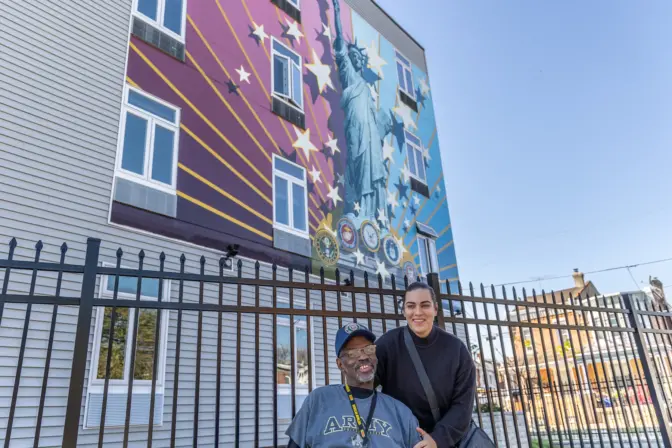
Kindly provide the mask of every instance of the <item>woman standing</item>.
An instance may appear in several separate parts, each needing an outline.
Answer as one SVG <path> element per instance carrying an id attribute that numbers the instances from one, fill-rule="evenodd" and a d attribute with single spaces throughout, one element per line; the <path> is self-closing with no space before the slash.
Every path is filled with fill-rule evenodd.
<path id="1" fill-rule="evenodd" d="M 407 326 L 391 330 L 380 338 L 377 343 L 378 370 L 377 378 L 385 393 L 399 400 L 410 408 L 419 421 L 423 440 L 414 448 L 450 448 L 456 446 L 469 429 L 473 410 L 476 385 L 476 370 L 468 349 L 461 340 L 434 325 L 438 310 L 437 300 L 433 289 L 423 282 L 415 282 L 407 288 L 402 304 Z M 436 397 L 438 412 L 434 412 L 439 419 L 435 419 L 425 390 L 415 369 L 411 355 L 406 346 L 406 332 L 408 332 Z"/>

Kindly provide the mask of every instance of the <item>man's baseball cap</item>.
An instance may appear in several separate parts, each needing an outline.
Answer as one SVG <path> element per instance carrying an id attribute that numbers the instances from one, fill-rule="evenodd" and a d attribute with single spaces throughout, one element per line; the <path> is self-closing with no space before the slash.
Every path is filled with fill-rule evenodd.
<path id="1" fill-rule="evenodd" d="M 367 327 L 355 322 L 352 322 L 339 329 L 336 335 L 335 346 L 336 355 L 339 356 L 342 349 L 352 337 L 359 336 L 364 336 L 373 343 L 376 339 L 375 334 L 370 331 Z"/>

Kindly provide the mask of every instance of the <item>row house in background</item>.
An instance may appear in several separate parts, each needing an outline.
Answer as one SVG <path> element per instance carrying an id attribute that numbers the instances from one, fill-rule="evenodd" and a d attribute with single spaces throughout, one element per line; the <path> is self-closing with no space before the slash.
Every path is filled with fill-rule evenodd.
<path id="1" fill-rule="evenodd" d="M 226 256 L 225 275 L 235 275 L 234 263 L 242 259 L 244 275 L 255 276 L 254 263 L 260 262 L 260 277 L 271 278 L 271 263 L 279 264 L 278 278 L 287 278 L 289 267 L 317 275 L 324 266 L 328 282 L 339 268 L 343 280 L 352 269 L 358 284 L 366 271 L 370 282 L 403 285 L 403 278 L 435 273 L 454 286 L 458 277 L 433 100 L 423 48 L 372 0 L 143 0 L 56 2 L 28 0 L 1 4 L 2 32 L 0 51 L 0 242 L 17 237 L 16 258 L 31 257 L 34 242 L 44 240 L 43 261 L 59 261 L 58 245 L 67 240 L 69 262 L 82 264 L 87 236 L 100 238 L 102 263 L 114 266 L 118 247 L 124 250 L 123 266 L 137 268 L 136 254 L 144 248 L 146 269 L 157 268 L 161 251 L 166 253 L 165 269 L 178 272 L 182 253 L 187 271 L 198 272 L 200 255 L 206 256 L 205 273 L 219 273 L 217 261 Z M 132 376 L 131 442 L 143 445 L 148 430 L 151 381 L 156 380 L 155 440 L 165 440 L 170 431 L 177 313 L 167 311 L 158 332 L 156 311 L 118 310 L 113 344 L 106 339 L 111 322 L 109 307 L 94 312 L 79 442 L 81 446 L 97 445 L 108 347 L 112 347 L 110 393 L 107 401 L 105 445 L 121 443 L 129 380 Z M 241 339 L 244 363 L 259 359 L 261 368 L 278 380 L 278 414 L 284 425 L 291 419 L 290 384 L 295 384 L 298 407 L 307 394 L 310 369 L 315 387 L 326 382 L 321 346 L 333 344 L 333 327 L 324 341 L 321 320 L 286 316 L 260 322 L 267 334 L 277 335 L 277 362 L 273 361 L 270 338 L 255 353 L 253 324 L 244 317 Z M 39 445 L 60 446 L 58 428 L 62 428 L 77 310 L 61 307 Z M 0 329 L 0 428 L 6 425 L 26 306 L 6 304 Z M 35 427 L 34 399 L 39 381 L 21 381 L 11 443 L 31 445 Z M 175 299 L 183 285 L 185 300 L 198 300 L 198 285 L 146 279 L 141 284 L 142 300 Z M 44 366 L 47 346 L 44 328 L 31 326 L 25 357 L 36 370 Z M 175 404 L 194 402 L 194 364 L 186 354 L 180 367 L 180 395 Z M 183 313 L 182 354 L 196 352 L 196 315 Z M 192 422 L 181 416 L 176 433 L 177 446 L 190 446 Z M 134 298 L 139 294 L 137 278 L 121 278 L 118 288 L 121 297 Z M 98 298 L 113 296 L 114 279 L 102 277 L 97 287 Z M 204 359 L 200 386 L 214 380 L 212 359 Z M 35 305 L 31 319 L 49 322 L 52 308 Z M 242 394 L 241 412 L 252 412 L 252 382 Z M 224 340 L 238 338 L 235 319 L 225 320 Z M 221 427 L 226 441 L 232 437 L 231 413 L 223 413 Z M 227 351 L 222 375 L 229 379 L 237 367 Z M 212 332 L 205 332 L 202 341 L 205 353 L 217 346 Z M 152 377 L 155 336 L 160 337 L 157 377 Z M 11 288 L 29 288 L 30 278 L 16 274 Z M 199 424 L 206 444 L 214 413 Z M 68 280 L 61 293 L 77 294 L 79 284 Z M 293 305 L 306 307 L 314 299 L 296 294 Z M 277 306 L 291 306 L 286 292 L 278 292 Z M 248 427 L 241 427 L 241 443 L 252 443 Z M 48 279 L 38 278 L 36 293 L 46 292 Z M 132 346 L 137 346 L 135 369 L 131 372 L 129 361 Z M 329 378 L 340 378 L 335 364 L 329 359 Z M 216 326 L 214 318 L 204 316 L 204 329 Z M 270 410 L 263 407 L 262 423 L 274 418 Z M 205 300 L 217 300 L 216 292 L 205 290 Z M 253 303 L 253 296 L 243 295 L 243 303 Z M 269 428 L 261 437 L 272 441 Z M 227 389 L 224 401 L 236 395 Z M 139 332 L 129 332 L 137 320 Z M 289 340 L 296 341 L 292 357 Z"/>

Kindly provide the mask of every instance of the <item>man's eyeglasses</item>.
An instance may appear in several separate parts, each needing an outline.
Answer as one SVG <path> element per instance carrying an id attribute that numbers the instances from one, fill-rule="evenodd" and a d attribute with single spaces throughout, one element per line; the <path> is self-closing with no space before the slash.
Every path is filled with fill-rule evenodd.
<path id="1" fill-rule="evenodd" d="M 342 350 L 340 356 L 342 358 L 357 359 L 363 354 L 370 356 L 374 355 L 376 352 L 376 344 L 372 344 L 361 348 L 354 349 L 348 350 Z"/>

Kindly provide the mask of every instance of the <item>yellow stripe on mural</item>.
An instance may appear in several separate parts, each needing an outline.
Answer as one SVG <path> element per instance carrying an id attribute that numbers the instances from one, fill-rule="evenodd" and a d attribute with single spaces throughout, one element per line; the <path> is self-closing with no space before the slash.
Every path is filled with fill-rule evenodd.
<path id="1" fill-rule="evenodd" d="M 233 82 L 233 78 L 213 49 L 198 27 L 189 15 L 186 17 L 214 59 L 227 77 Z M 245 94 L 240 88 L 238 92 L 245 103 L 269 139 L 274 145 L 276 151 L 281 155 L 280 147 L 268 130 L 252 106 L 247 99 Z"/>
<path id="2" fill-rule="evenodd" d="M 425 222 L 428 226 L 431 220 L 441 207 L 446 200 L 446 196 L 443 196 L 442 200 L 436 205 L 434 209 L 430 215 L 425 221 Z"/>
<path id="3" fill-rule="evenodd" d="M 443 246 L 438 250 L 437 251 L 437 255 L 438 255 L 450 247 L 453 246 L 454 242 L 455 241 L 451 240 Z"/>
<path id="4" fill-rule="evenodd" d="M 272 184 L 259 170 L 255 165 L 250 162 L 226 136 L 192 103 L 147 57 L 141 50 L 137 48 L 135 44 L 131 41 L 129 45 L 147 64 L 185 103 L 189 105 L 196 114 L 233 150 L 268 186 L 272 186 Z"/>
<path id="5" fill-rule="evenodd" d="M 438 233 L 438 238 L 436 239 L 439 239 L 448 231 L 452 228 L 452 224 L 450 224 L 443 229 L 443 230 Z"/>
<path id="6" fill-rule="evenodd" d="M 431 148 L 434 142 L 436 136 L 437 130 L 437 129 L 435 126 L 434 129 L 428 142 L 427 148 L 428 152 Z"/>
<path id="7" fill-rule="evenodd" d="M 233 116 L 242 128 L 248 135 L 259 149 L 265 158 L 270 162 L 273 161 L 271 157 L 253 134 L 223 96 L 219 90 L 187 50 L 186 55 L 190 62 L 195 66 L 197 70 L 208 84 L 213 90 L 221 101 Z"/>
<path id="8" fill-rule="evenodd" d="M 273 237 L 239 220 L 196 199 L 186 194 L 181 191 L 177 191 L 177 195 L 182 198 L 187 200 L 192 203 L 201 207 L 206 210 L 231 222 L 237 225 L 270 241 L 273 241 Z"/>
<path id="9" fill-rule="evenodd" d="M 245 58 L 259 84 L 264 92 L 269 102 L 271 101 L 271 96 L 267 89 L 266 91 L 265 85 L 252 62 L 227 16 L 219 0 L 215 0 L 221 14 L 228 26 L 233 36 Z M 291 134 L 284 119 L 278 116 L 277 118 L 284 129 L 290 143 L 294 143 L 295 139 Z M 306 169 L 309 169 L 308 162 L 304 159 L 303 154 L 299 151 L 297 151 L 299 159 Z M 314 196 L 310 195 L 311 200 L 315 206 L 318 212 L 325 216 L 316 200 L 315 200 Z M 244 0 L 241 1 L 251 23 L 254 21 L 248 8 Z M 321 190 L 316 186 L 315 190 L 323 201 L 325 199 Z M 270 56 L 265 46 L 261 45 L 267 58 L 270 63 Z M 318 167 L 322 175 L 323 175 L 319 166 Z M 311 209 L 311 214 L 314 214 Z"/>
<path id="10" fill-rule="evenodd" d="M 139 85 L 133 81 L 130 77 L 127 76 L 126 79 L 127 81 L 132 87 L 139 88 Z"/>
<path id="11" fill-rule="evenodd" d="M 268 218 L 264 215 L 258 212 L 246 204 L 224 190 L 189 168 L 182 163 L 178 163 L 178 167 L 196 179 L 203 183 L 246 210 L 269 224 L 273 225 L 273 221 Z"/>
<path id="12" fill-rule="evenodd" d="M 417 220 L 417 218 L 420 214 L 424 207 L 428 202 L 430 198 L 426 198 L 421 205 L 410 224 L 409 228 L 413 226 Z M 431 188 L 429 196 L 431 198 L 440 182 L 443 178 L 443 173 L 442 173 Z M 407 205 L 407 206 L 404 210 L 403 214 L 401 215 L 402 219 L 406 214 L 408 207 L 410 204 L 410 198 Z M 397 231 L 398 233 L 404 220 L 400 220 L 400 221 L 397 227 Z M 444 196 L 443 200 L 445 201 L 446 197 Z M 430 220 L 425 221 L 428 223 Z"/>
<path id="13" fill-rule="evenodd" d="M 273 203 L 271 199 L 262 192 L 251 182 L 231 165 L 219 154 L 214 150 L 183 124 L 180 125 L 182 131 L 183 130 L 196 141 L 214 157 L 225 166 L 254 191 L 267 202 L 272 205 Z"/>
<path id="14" fill-rule="evenodd" d="M 440 269 L 440 272 L 443 272 L 456 267 L 458 266 L 456 264 L 452 264 L 447 266 L 446 266 Z"/>

